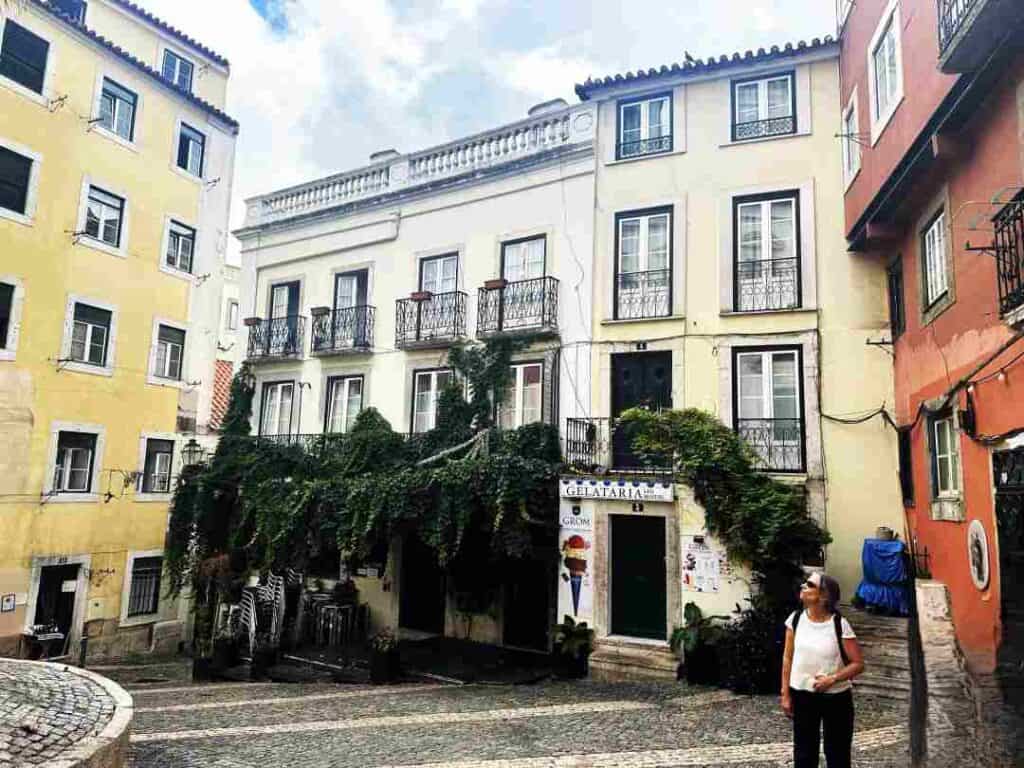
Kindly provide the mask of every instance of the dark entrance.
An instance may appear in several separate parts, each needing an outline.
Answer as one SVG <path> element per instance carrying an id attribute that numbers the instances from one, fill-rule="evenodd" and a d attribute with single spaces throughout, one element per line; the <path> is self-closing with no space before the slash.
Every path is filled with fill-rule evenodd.
<path id="1" fill-rule="evenodd" d="M 612 419 L 616 418 L 629 408 L 640 406 L 655 410 L 672 407 L 672 380 L 671 376 L 672 352 L 647 352 L 612 355 Z M 622 428 L 618 428 L 613 437 L 613 467 L 618 468 L 630 468 L 639 466 L 640 462 L 631 449 L 631 436 Z"/>
<path id="2" fill-rule="evenodd" d="M 611 557 L 610 581 L 611 587 L 611 630 L 614 635 L 665 640 L 666 636 L 666 605 L 665 518 L 630 515 L 611 515 L 610 519 Z"/>
<path id="3" fill-rule="evenodd" d="M 444 633 L 445 615 L 445 584 L 444 575 L 433 552 L 414 536 L 409 536 L 403 541 L 402 552 L 401 583 L 399 599 L 399 623 L 401 627 L 440 635 Z"/>
<path id="4" fill-rule="evenodd" d="M 79 568 L 79 564 L 42 566 L 34 619 L 33 623 L 39 625 L 56 626 L 58 631 L 67 639 L 72 629 Z M 74 582 L 75 590 L 64 591 L 64 583 Z"/>
<path id="5" fill-rule="evenodd" d="M 503 641 L 505 645 L 545 651 L 549 651 L 549 635 L 552 585 L 555 581 L 550 564 L 540 559 L 527 558 L 509 563 L 508 578 L 504 587 L 503 624 Z"/>
<path id="6" fill-rule="evenodd" d="M 1019 714 L 1024 714 L 1024 448 L 993 453 L 993 466 L 996 489 L 996 512 L 999 535 L 1001 602 L 1003 636 L 997 659 L 997 674 L 1005 701 L 1015 707 Z"/>

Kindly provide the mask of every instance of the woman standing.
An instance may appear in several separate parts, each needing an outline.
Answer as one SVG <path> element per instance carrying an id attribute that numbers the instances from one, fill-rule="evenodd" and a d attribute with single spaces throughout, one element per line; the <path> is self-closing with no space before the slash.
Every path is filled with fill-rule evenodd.
<path id="1" fill-rule="evenodd" d="M 812 573 L 803 584 L 799 595 L 804 610 L 792 613 L 786 621 L 787 630 L 782 673 L 782 708 L 793 720 L 794 744 L 794 768 L 817 768 L 823 725 L 825 757 L 828 768 L 850 768 L 854 714 L 851 680 L 864 671 L 862 653 L 851 626 L 838 612 L 840 589 L 837 580 L 823 574 Z"/>

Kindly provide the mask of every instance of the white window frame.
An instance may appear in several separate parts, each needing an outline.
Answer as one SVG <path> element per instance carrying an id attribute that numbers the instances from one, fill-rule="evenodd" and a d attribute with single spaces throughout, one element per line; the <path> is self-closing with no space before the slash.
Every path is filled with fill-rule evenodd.
<path id="1" fill-rule="evenodd" d="M 239 310 L 240 312 L 239 301 L 235 299 L 231 299 L 227 302 L 226 321 L 225 325 L 226 330 L 233 331 L 238 330 Z"/>
<path id="2" fill-rule="evenodd" d="M 364 410 L 366 399 L 366 391 L 365 376 L 361 374 L 341 374 L 327 377 L 327 389 L 325 423 L 325 434 L 343 434 L 349 432 L 348 423 L 350 416 L 354 420 Z M 360 402 L 358 412 L 353 417 L 349 412 L 349 399 L 352 382 L 359 382 L 360 390 Z M 342 391 L 341 400 L 340 429 L 336 429 L 332 416 L 336 400 L 335 389 L 340 387 Z"/>
<path id="3" fill-rule="evenodd" d="M 198 235 L 198 230 L 192 224 L 185 221 L 180 217 L 166 216 L 161 249 L 160 267 L 161 271 L 190 281 L 194 279 L 196 262 Z M 189 230 L 192 237 L 192 248 L 189 269 L 184 271 L 177 266 L 168 264 L 168 258 L 172 236 L 177 230 L 179 235 L 181 230 Z"/>
<path id="4" fill-rule="evenodd" d="M 76 245 L 93 249 L 121 258 L 127 258 L 127 245 L 129 238 L 130 210 L 130 200 L 125 190 L 115 185 L 109 185 L 86 174 L 83 179 L 79 207 L 78 223 L 76 227 L 76 236 L 74 240 Z M 105 241 L 85 234 L 90 191 L 93 187 L 123 200 L 119 244 L 115 247 Z"/>
<path id="5" fill-rule="evenodd" d="M 527 424 L 540 422 L 544 422 L 544 365 L 542 361 L 530 361 L 511 364 L 512 378 L 507 394 L 506 401 L 498 404 L 498 423 L 505 429 L 517 429 Z M 524 382 L 526 369 L 535 368 L 539 371 L 538 389 L 539 393 L 539 400 L 537 418 L 529 421 L 525 421 L 525 395 Z M 504 419 L 509 410 L 509 401 L 511 401 L 511 424 L 505 424 Z"/>
<path id="6" fill-rule="evenodd" d="M 148 492 L 143 491 L 145 479 L 146 465 L 147 445 L 150 440 L 163 440 L 172 442 L 172 450 L 169 471 L 172 482 L 179 467 L 179 459 L 180 453 L 179 436 L 174 433 L 162 432 L 142 432 L 139 441 L 139 456 L 138 460 L 139 474 L 135 489 L 134 501 L 139 502 L 166 502 L 173 492 L 173 483 L 169 484 L 168 492 L 158 492 L 154 491 Z"/>
<path id="7" fill-rule="evenodd" d="M 40 167 L 44 156 L 26 146 L 0 136 L 0 146 L 8 150 L 31 160 L 32 164 L 26 196 L 26 205 L 24 214 L 15 211 L 0 207 L 0 219 L 12 221 L 25 226 L 33 226 L 35 222 L 35 215 L 37 206 L 40 177 Z M 0 17 L 0 34 L 2 34 L 3 17 Z"/>
<path id="8" fill-rule="evenodd" d="M 794 348 L 787 349 L 749 350 L 737 349 L 735 355 L 735 399 L 736 405 L 734 417 L 737 428 L 743 420 L 759 420 L 774 421 L 776 418 L 774 410 L 775 401 L 774 388 L 775 373 L 774 368 L 775 357 L 781 355 L 791 356 L 794 364 L 794 383 L 797 412 L 795 419 L 806 427 L 806 408 L 802 398 L 803 384 L 802 355 Z M 743 358 L 759 358 L 761 362 L 761 402 L 763 414 L 757 417 L 743 417 L 742 368 L 741 362 Z M 806 433 L 802 431 L 799 441 L 779 441 L 779 444 L 791 447 L 800 446 L 804 464 L 801 470 L 791 470 L 775 468 L 766 468 L 770 472 L 807 472 L 806 459 L 807 446 Z"/>
<path id="9" fill-rule="evenodd" d="M 867 66 L 870 104 L 869 111 L 871 118 L 871 144 L 875 145 L 897 110 L 904 97 L 904 84 L 902 46 L 902 27 L 900 7 L 900 0 L 889 0 L 889 3 L 881 17 L 867 49 Z M 875 56 L 887 33 L 891 29 L 894 34 L 894 52 L 896 75 L 896 82 L 891 100 L 886 104 L 884 109 L 879 110 Z"/>
<path id="10" fill-rule="evenodd" d="M 60 352 L 60 370 L 112 377 L 116 366 L 116 358 L 119 314 L 117 306 L 91 297 L 71 293 L 67 298 L 65 309 L 64 332 Z M 71 350 L 74 327 L 74 309 L 77 302 L 111 312 L 111 322 L 107 342 L 106 364 L 102 366 L 71 360 Z"/>
<path id="11" fill-rule="evenodd" d="M 195 93 L 195 83 L 199 68 L 194 60 L 180 52 L 180 50 L 166 46 L 162 46 L 159 51 L 157 65 L 155 69 L 159 72 L 161 77 L 171 83 L 176 87 L 181 88 L 192 94 Z M 180 74 L 182 62 L 190 65 L 192 69 L 189 81 L 188 88 L 178 85 L 178 78 Z M 176 59 L 174 78 L 169 80 L 164 77 L 164 63 L 168 54 Z"/>
<path id="12" fill-rule="evenodd" d="M 136 127 L 138 120 L 138 108 L 139 98 L 138 93 L 126 87 L 112 77 L 101 74 L 98 103 L 94 119 L 102 120 L 102 108 L 103 100 L 106 94 L 108 83 L 130 94 L 133 100 L 131 107 L 132 113 L 130 123 L 130 135 L 126 136 L 120 133 L 117 128 L 122 107 L 126 108 L 127 102 L 118 94 L 111 92 L 113 102 L 112 123 L 114 128 L 109 128 L 101 122 L 94 123 L 96 127 L 119 138 L 126 143 L 133 144 L 135 140 Z"/>
<path id="13" fill-rule="evenodd" d="M 0 282 L 14 286 L 9 318 L 6 344 L 4 348 L 0 348 L 0 361 L 15 361 L 21 326 L 21 320 L 25 294 L 23 280 L 19 277 L 7 274 L 0 274 Z"/>
<path id="14" fill-rule="evenodd" d="M 47 463 L 43 483 L 42 494 L 47 503 L 82 503 L 98 501 L 101 495 L 99 486 L 104 453 L 105 435 L 105 426 L 76 422 L 52 421 L 50 427 L 50 432 Z M 56 470 L 59 436 L 60 432 L 76 432 L 92 434 L 96 437 L 90 486 L 91 492 L 64 492 L 54 493 L 54 479 Z"/>
<path id="15" fill-rule="evenodd" d="M 617 103 L 617 128 L 615 156 L 617 160 L 628 160 L 672 152 L 674 144 L 673 95 L 669 93 L 661 93 L 646 98 L 630 99 Z M 635 140 L 640 142 L 649 141 L 655 138 L 669 138 L 669 147 L 662 149 L 626 155 L 622 153 L 622 148 L 626 143 L 624 139 L 625 123 L 624 114 L 626 110 L 633 107 L 638 107 L 640 111 L 640 138 Z M 667 118 L 666 132 L 658 137 L 652 137 L 650 117 L 651 105 L 658 102 L 664 102 L 663 115 Z"/>
<path id="16" fill-rule="evenodd" d="M 144 614 L 129 618 L 128 614 L 131 592 L 131 586 L 135 560 L 139 559 L 157 557 L 164 558 L 164 550 L 130 551 L 127 554 L 122 588 L 119 626 L 126 627 L 144 625 L 154 623 L 160 620 L 160 611 L 161 605 L 160 594 L 157 595 L 157 610 L 151 614 Z M 163 574 L 166 570 L 166 562 L 164 559 L 161 582 L 161 591 L 164 586 Z"/>
<path id="17" fill-rule="evenodd" d="M 862 155 L 861 140 L 859 127 L 858 93 L 856 87 L 852 93 L 848 103 L 842 114 L 841 134 L 842 138 L 841 145 L 844 185 L 847 190 L 861 170 Z"/>
<path id="18" fill-rule="evenodd" d="M 438 369 L 413 370 L 413 389 L 411 427 L 412 433 L 425 433 L 436 427 L 440 387 L 438 383 L 438 378 L 443 375 L 454 377 L 456 372 L 450 368 L 436 368 Z M 431 390 L 432 394 L 429 411 L 417 411 L 417 405 L 419 398 L 419 382 L 421 376 L 429 377 L 431 382 Z M 427 415 L 428 426 L 424 429 L 417 429 L 417 416 L 420 412 Z"/>
<path id="19" fill-rule="evenodd" d="M 49 99 L 48 94 L 52 93 L 52 81 L 55 69 L 56 48 L 53 37 L 34 20 L 29 21 L 28 14 L 18 14 L 16 19 L 11 18 L 9 14 L 0 15 L 0 45 L 2 43 L 6 22 L 11 21 L 31 32 L 49 44 L 43 78 L 42 93 L 38 93 L 9 78 L 0 75 L 0 86 L 5 88 L 44 107 L 49 107 Z"/>
<path id="20" fill-rule="evenodd" d="M 271 437 L 282 434 L 289 435 L 295 433 L 296 398 L 302 383 L 292 380 L 274 380 L 259 382 L 260 404 L 257 419 L 257 435 Z M 288 412 L 288 431 L 284 433 L 276 431 L 272 433 L 263 431 L 264 420 L 266 405 L 270 388 L 290 386 L 292 391 Z M 274 420 L 276 429 L 280 428 L 281 413 L 280 404 L 281 399 L 278 395 L 277 416 Z"/>
<path id="21" fill-rule="evenodd" d="M 152 327 L 147 381 L 148 385 L 171 387 L 182 389 L 188 386 L 188 362 L 190 331 L 189 324 L 161 317 L 154 317 Z M 160 326 L 165 326 L 185 332 L 185 343 L 182 349 L 180 379 L 167 378 L 157 372 L 157 363 Z"/>
<path id="22" fill-rule="evenodd" d="M 946 210 L 944 206 L 921 236 L 923 263 L 923 275 L 925 304 L 923 310 L 928 311 L 948 295 L 950 288 L 948 254 L 948 239 L 946 229 Z"/>
<path id="23" fill-rule="evenodd" d="M 956 426 L 954 415 L 950 415 L 932 420 L 930 426 L 932 433 L 930 442 L 933 447 L 931 458 L 931 468 L 933 481 L 933 493 L 935 499 L 958 499 L 962 496 L 961 476 L 961 454 L 959 442 L 960 433 Z M 949 452 L 945 453 L 939 453 L 939 436 L 940 430 L 946 431 Z M 944 458 L 947 463 L 948 472 L 944 478 L 940 470 L 940 462 Z"/>
<path id="24" fill-rule="evenodd" d="M 138 153 L 141 145 L 143 122 L 141 118 L 143 111 L 143 94 L 139 88 L 130 88 L 128 84 L 132 82 L 133 76 L 111 71 L 100 71 L 97 75 L 95 84 L 93 100 L 93 117 L 98 120 L 100 114 L 103 92 L 104 80 L 111 80 L 121 87 L 135 94 L 135 105 L 134 132 L 131 140 L 125 138 L 115 132 L 108 129 L 98 122 L 92 123 L 89 128 L 98 135 L 119 145 L 133 152 Z"/>

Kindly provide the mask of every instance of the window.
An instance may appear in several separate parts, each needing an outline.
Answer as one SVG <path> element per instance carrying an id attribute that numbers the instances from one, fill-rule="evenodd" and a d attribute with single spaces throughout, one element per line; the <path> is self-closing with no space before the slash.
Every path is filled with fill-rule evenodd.
<path id="1" fill-rule="evenodd" d="M 86 15 L 87 3 L 83 0 L 51 0 L 52 5 L 76 22 L 84 24 Z"/>
<path id="2" fill-rule="evenodd" d="M 618 124 L 619 128 L 616 158 L 623 159 L 668 151 L 672 150 L 672 122 L 671 117 L 672 101 L 669 93 L 645 98 L 619 102 Z"/>
<path id="3" fill-rule="evenodd" d="M 797 308 L 801 303 L 801 275 L 799 237 L 799 201 L 797 192 L 791 191 L 771 195 L 734 199 L 734 238 L 735 248 L 734 307 L 736 311 L 767 311 Z"/>
<path id="4" fill-rule="evenodd" d="M 154 375 L 161 378 L 180 380 L 182 372 L 182 360 L 186 334 L 184 330 L 161 324 L 158 328 L 155 369 Z"/>
<path id="5" fill-rule="evenodd" d="M 172 220 L 169 225 L 166 258 L 166 266 L 185 272 L 192 272 L 193 256 L 195 244 L 196 230 Z"/>
<path id="6" fill-rule="evenodd" d="M 629 319 L 666 316 L 671 315 L 671 276 L 672 210 L 668 208 L 618 214 L 617 219 L 617 243 L 615 301 L 616 319 Z"/>
<path id="7" fill-rule="evenodd" d="M 325 431 L 333 433 L 346 433 L 350 431 L 358 415 L 362 409 L 363 395 L 363 376 L 348 376 L 346 377 L 333 377 L 328 379 L 328 398 L 326 411 L 327 419 Z"/>
<path id="8" fill-rule="evenodd" d="M 162 557 L 136 557 L 132 564 L 130 589 L 128 601 L 127 617 L 132 617 L 155 614 L 158 610 L 162 565 Z"/>
<path id="9" fill-rule="evenodd" d="M 417 433 L 427 432 L 436 426 L 438 401 L 441 393 L 448 385 L 454 381 L 454 373 L 449 369 L 427 371 L 415 371 L 414 377 L 413 419 L 412 432 Z"/>
<path id="10" fill-rule="evenodd" d="M 844 178 L 848 184 L 857 174 L 861 166 L 861 149 L 859 133 L 859 124 L 856 103 L 857 95 L 855 91 L 846 110 L 843 115 L 842 124 L 842 145 Z"/>
<path id="11" fill-rule="evenodd" d="M 14 294 L 15 286 L 7 283 L 0 282 L 0 350 L 4 350 L 8 349 L 8 343 L 11 336 L 11 329 L 14 306 Z"/>
<path id="12" fill-rule="evenodd" d="M 27 209 L 29 186 L 33 160 L 0 146 L 0 207 L 21 214 L 25 214 Z"/>
<path id="13" fill-rule="evenodd" d="M 799 350 L 795 349 L 737 351 L 734 360 L 734 392 L 736 412 L 736 429 L 760 458 L 764 468 L 773 471 L 802 471 L 804 467 L 803 444 L 802 400 L 800 378 L 802 365 Z"/>
<path id="14" fill-rule="evenodd" d="M 902 263 L 900 259 L 891 265 L 887 271 L 890 324 L 892 339 L 894 341 L 905 332 L 906 324 Z"/>
<path id="15" fill-rule="evenodd" d="M 546 249 L 546 236 L 532 238 L 502 243 L 502 277 L 509 282 L 516 282 L 530 280 L 544 277 L 545 273 Z"/>
<path id="16" fill-rule="evenodd" d="M 420 290 L 434 294 L 450 293 L 457 290 L 458 254 L 447 254 L 440 256 L 422 259 L 420 263 Z"/>
<path id="17" fill-rule="evenodd" d="M 182 123 L 180 129 L 177 157 L 177 166 L 193 175 L 201 178 L 203 174 L 205 143 L 205 136 L 194 128 Z"/>
<path id="18" fill-rule="evenodd" d="M 262 407 L 260 423 L 260 435 L 287 435 L 291 433 L 292 408 L 294 389 L 294 382 L 275 382 L 264 384 L 263 389 Z"/>
<path id="19" fill-rule="evenodd" d="M 170 483 L 174 445 L 173 441 L 161 439 L 146 439 L 145 461 L 142 482 L 142 493 L 169 493 L 171 489 Z"/>
<path id="20" fill-rule="evenodd" d="M 4 31 L 2 43 L 0 47 L 0 75 L 13 81 L 36 93 L 42 94 L 46 71 L 49 43 L 11 20 L 9 15 L 3 27 Z"/>
<path id="21" fill-rule="evenodd" d="M 103 82 L 100 103 L 99 125 L 129 141 L 133 141 L 134 135 L 137 95 L 109 79 L 105 78 Z"/>
<path id="22" fill-rule="evenodd" d="M 228 305 L 227 318 L 227 330 L 235 330 L 238 328 L 239 310 L 239 303 L 236 301 L 230 301 Z"/>
<path id="23" fill-rule="evenodd" d="M 914 494 L 911 432 L 906 429 L 898 431 L 898 448 L 899 474 L 904 506 L 914 506 Z"/>
<path id="24" fill-rule="evenodd" d="M 60 431 L 58 435 L 57 451 L 52 491 L 56 493 L 90 493 L 92 488 L 93 464 L 97 438 L 96 434 L 68 431 Z"/>
<path id="25" fill-rule="evenodd" d="M 885 125 L 902 96 L 903 87 L 902 80 L 898 4 L 891 1 L 892 10 L 882 21 L 881 25 L 872 42 L 869 57 L 870 80 L 872 87 L 872 118 L 878 131 Z"/>
<path id="26" fill-rule="evenodd" d="M 960 467 L 959 434 L 955 426 L 952 413 L 931 419 L 930 445 L 932 456 L 932 474 L 934 495 L 938 498 L 960 496 Z"/>
<path id="27" fill-rule="evenodd" d="M 69 358 L 73 361 L 103 367 L 107 366 L 107 359 L 112 316 L 112 312 L 82 303 L 76 302 L 74 306 L 72 333 Z"/>
<path id="28" fill-rule="evenodd" d="M 184 90 L 191 92 L 192 88 L 194 65 L 189 61 L 181 57 L 169 50 L 165 50 L 162 65 L 162 76 Z"/>
<path id="29" fill-rule="evenodd" d="M 85 235 L 116 248 L 120 246 L 124 212 L 124 199 L 111 194 L 95 186 L 90 186 L 88 194 L 85 228 Z"/>
<path id="30" fill-rule="evenodd" d="M 502 429 L 513 429 L 542 420 L 542 384 L 543 364 L 538 362 L 511 365 L 512 376 L 505 401 L 498 407 L 498 423 Z"/>
<path id="31" fill-rule="evenodd" d="M 948 292 L 949 286 L 947 263 L 945 224 L 945 211 L 941 210 L 935 217 L 922 234 L 922 244 L 926 308 L 931 306 Z"/>
<path id="32" fill-rule="evenodd" d="M 734 81 L 733 86 L 733 116 L 732 141 L 738 141 L 796 133 L 794 73 L 790 72 L 754 80 Z"/>

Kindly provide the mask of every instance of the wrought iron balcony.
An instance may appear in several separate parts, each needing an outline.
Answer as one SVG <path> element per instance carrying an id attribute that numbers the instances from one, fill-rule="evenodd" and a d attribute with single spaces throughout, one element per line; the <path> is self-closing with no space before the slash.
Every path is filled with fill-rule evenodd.
<path id="1" fill-rule="evenodd" d="M 671 315 L 671 269 L 641 272 L 619 273 L 616 277 L 615 319 L 635 319 L 665 317 Z"/>
<path id="2" fill-rule="evenodd" d="M 738 419 L 736 429 L 739 435 L 749 444 L 760 459 L 760 467 L 768 471 L 787 472 L 801 472 L 805 469 L 804 433 L 802 419 Z"/>
<path id="3" fill-rule="evenodd" d="M 566 428 L 563 443 L 564 461 L 572 471 L 583 473 L 603 473 L 607 471 L 632 474 L 647 473 L 665 474 L 671 472 L 671 460 L 666 457 L 657 458 L 636 456 L 631 445 L 632 437 L 628 429 L 614 419 L 605 417 L 587 418 L 573 418 L 566 418 Z"/>
<path id="4" fill-rule="evenodd" d="M 617 146 L 617 155 L 618 159 L 626 159 L 664 152 L 672 151 L 672 135 L 665 136 L 629 142 L 620 142 Z"/>
<path id="5" fill-rule="evenodd" d="M 258 318 L 250 318 L 246 320 L 249 330 L 247 356 L 250 360 L 272 358 L 301 357 L 304 346 L 304 331 L 305 317 L 294 315 L 292 316 L 266 319 Z"/>
<path id="6" fill-rule="evenodd" d="M 400 348 L 409 348 L 446 346 L 465 336 L 466 332 L 466 320 L 467 294 L 456 291 L 440 294 L 418 293 L 407 299 L 401 299 L 396 302 L 396 346 Z"/>
<path id="7" fill-rule="evenodd" d="M 479 289 L 477 312 L 477 336 L 481 338 L 503 334 L 535 332 L 557 333 L 559 281 L 552 276 L 527 280 L 510 282 L 502 280 L 495 280 Z"/>
<path id="8" fill-rule="evenodd" d="M 329 449 L 336 449 L 345 443 L 347 435 L 340 433 L 303 433 L 299 434 L 260 435 L 256 438 L 257 444 L 261 444 L 298 447 L 310 454 L 318 455 Z"/>
<path id="9" fill-rule="evenodd" d="M 372 345 L 375 319 L 375 308 L 367 305 L 362 305 L 332 310 L 325 308 L 317 308 L 312 311 L 311 331 L 311 343 L 312 353 L 316 355 L 342 354 L 368 351 Z"/>
<path id="10" fill-rule="evenodd" d="M 1021 315 L 1017 322 L 1024 322 L 1024 240 L 1024 192 L 1021 192 L 994 217 L 994 247 L 997 265 L 1000 312 L 1004 317 L 1011 315 Z"/>
<path id="11" fill-rule="evenodd" d="M 736 262 L 735 285 L 735 299 L 734 306 L 736 311 L 766 311 L 796 308 L 800 306 L 800 267 L 799 258 L 770 260 L 744 261 Z"/>
<path id="12" fill-rule="evenodd" d="M 792 134 L 796 133 L 796 119 L 794 115 L 779 117 L 740 123 L 733 123 L 732 130 L 732 141 L 739 141 Z"/>
<path id="13" fill-rule="evenodd" d="M 1008 33 L 1020 36 L 1024 28 L 1020 21 L 1020 9 L 1019 0 L 938 0 L 938 34 L 939 64 L 941 71 L 951 74 L 975 70 L 982 66 L 994 50 L 1005 43 Z"/>

